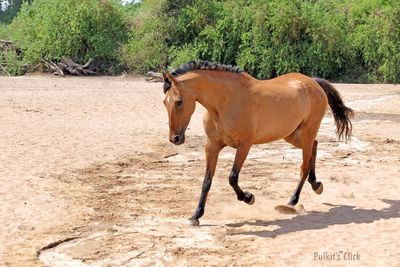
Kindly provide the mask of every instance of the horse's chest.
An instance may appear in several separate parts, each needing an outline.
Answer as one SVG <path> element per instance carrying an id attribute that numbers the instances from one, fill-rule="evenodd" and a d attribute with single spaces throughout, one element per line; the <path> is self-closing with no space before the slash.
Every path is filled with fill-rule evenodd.
<path id="1" fill-rule="evenodd" d="M 239 146 L 239 144 L 247 141 L 243 139 L 250 138 L 251 134 L 248 131 L 249 128 L 245 121 L 238 122 L 236 121 L 223 120 L 217 117 L 212 118 L 208 116 L 205 117 L 204 124 L 206 133 L 209 139 L 216 141 L 235 148 Z"/>
<path id="2" fill-rule="evenodd" d="M 221 141 L 228 146 L 232 147 L 237 148 L 242 141 L 243 143 L 243 134 L 240 128 L 240 126 L 235 126 L 225 123 L 217 123 L 216 128 L 216 130 Z"/>

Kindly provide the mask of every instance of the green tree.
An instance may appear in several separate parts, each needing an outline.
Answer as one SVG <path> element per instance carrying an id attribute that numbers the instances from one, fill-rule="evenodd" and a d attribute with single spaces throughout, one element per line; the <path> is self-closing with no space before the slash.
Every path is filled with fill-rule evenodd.
<path id="1" fill-rule="evenodd" d="M 26 2 L 30 3 L 33 1 L 31 0 L 0 0 L 0 22 L 7 23 L 11 22 L 14 17 L 16 16 L 20 9 L 23 3 Z"/>

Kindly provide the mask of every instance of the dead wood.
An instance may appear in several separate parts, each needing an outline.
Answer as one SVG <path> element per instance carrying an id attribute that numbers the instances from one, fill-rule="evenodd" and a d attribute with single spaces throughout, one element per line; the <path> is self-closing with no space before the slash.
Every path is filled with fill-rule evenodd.
<path id="1" fill-rule="evenodd" d="M 161 82 L 163 81 L 163 77 L 161 73 L 150 71 L 146 73 L 146 75 L 145 80 L 149 82 Z"/>
<path id="2" fill-rule="evenodd" d="M 58 63 L 57 64 L 51 61 L 47 60 L 45 60 L 46 64 L 53 74 L 62 76 L 69 75 L 81 76 L 96 75 L 98 74 L 95 69 L 92 68 L 92 67 L 94 60 L 93 58 L 89 59 L 84 65 L 79 64 L 73 61 L 71 58 L 67 57 L 62 57 L 60 62 Z"/>

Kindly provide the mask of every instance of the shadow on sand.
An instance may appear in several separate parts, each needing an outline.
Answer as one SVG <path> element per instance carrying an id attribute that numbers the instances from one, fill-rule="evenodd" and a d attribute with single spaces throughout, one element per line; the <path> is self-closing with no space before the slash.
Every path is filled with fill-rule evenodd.
<path id="1" fill-rule="evenodd" d="M 353 223 L 371 223 L 381 219 L 400 218 L 400 200 L 389 200 L 383 199 L 382 201 L 390 206 L 381 210 L 371 209 L 358 209 L 354 206 L 325 204 L 333 207 L 327 212 L 310 212 L 304 215 L 300 214 L 290 219 L 283 219 L 271 221 L 262 220 L 250 221 L 246 221 L 238 223 L 227 224 L 226 226 L 234 228 L 241 227 L 245 225 L 264 226 L 276 225 L 281 228 L 271 231 L 266 230 L 256 231 L 250 231 L 236 232 L 231 235 L 254 235 L 262 237 L 267 237 L 274 238 L 280 235 L 299 231 L 324 229 L 332 225 L 343 225 Z"/>

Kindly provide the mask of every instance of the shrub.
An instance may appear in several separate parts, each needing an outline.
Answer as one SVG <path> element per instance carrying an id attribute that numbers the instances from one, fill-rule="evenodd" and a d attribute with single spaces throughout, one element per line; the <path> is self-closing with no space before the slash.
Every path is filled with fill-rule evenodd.
<path id="1" fill-rule="evenodd" d="M 25 65 L 22 61 L 20 56 L 14 44 L 6 45 L 0 42 L 0 73 L 10 75 L 22 75 L 25 70 Z M 0 40 L 10 40 L 10 36 L 9 25 L 4 24 L 0 23 Z"/>
<path id="2" fill-rule="evenodd" d="M 1 23 L 0 24 L 0 39 L 6 40 L 10 38 L 10 35 L 9 30 L 7 26 L 9 25 Z"/>
<path id="3" fill-rule="evenodd" d="M 167 61 L 167 52 L 168 50 L 166 40 L 168 33 L 168 18 L 163 13 L 161 8 L 163 3 L 159 4 L 160 1 L 145 1 L 136 12 L 135 21 L 129 33 L 128 41 L 122 47 L 120 51 L 120 60 L 125 63 L 129 70 L 136 72 L 145 72 L 149 70 L 161 70 Z"/>
<path id="4" fill-rule="evenodd" d="M 261 79 L 270 78 L 289 72 L 301 72 L 308 75 L 343 81 L 369 81 L 400 82 L 400 0 L 362 0 L 358 1 L 346 0 L 210 0 L 144 0 L 139 3 L 123 6 L 116 0 L 37 0 L 30 5 L 25 3 L 16 19 L 11 24 L 12 39 L 21 50 L 25 60 L 30 63 L 38 63 L 42 58 L 57 60 L 62 56 L 69 56 L 82 63 L 90 57 L 95 57 L 118 68 L 125 67 L 131 71 L 142 73 L 151 70 L 162 70 L 169 66 L 177 67 L 187 61 L 199 59 L 215 61 L 226 64 L 239 65 L 254 76 Z M 0 37 L 10 35 L 4 26 L 0 26 Z"/>
<path id="5" fill-rule="evenodd" d="M 400 2 L 393 0 L 378 0 L 348 1 L 321 0 L 307 1 L 303 0 L 235 1 L 231 0 L 221 1 L 208 1 L 193 1 L 178 12 L 176 24 L 180 34 L 175 34 L 174 42 L 167 47 L 173 47 L 168 54 L 168 61 L 175 67 L 186 59 L 203 59 L 217 61 L 222 63 L 239 65 L 258 78 L 272 78 L 288 72 L 300 72 L 313 76 L 319 76 L 335 80 L 398 82 L 400 78 Z"/>
<path id="6" fill-rule="evenodd" d="M 24 3 L 19 14 L 13 21 L 11 25 L 13 39 L 22 50 L 25 60 L 32 64 L 38 64 L 43 57 L 50 60 L 58 60 L 63 56 L 67 56 L 71 57 L 79 62 L 83 62 L 92 57 L 104 60 L 115 60 L 117 57 L 117 48 L 127 39 L 126 28 L 126 22 L 120 5 L 113 1 L 109 0 L 88 0 L 84 1 L 76 0 L 42 0 L 33 2 L 32 4 Z"/>
<path id="7" fill-rule="evenodd" d="M 16 76 L 24 74 L 25 70 L 25 65 L 21 60 L 17 52 L 13 49 L 11 49 L 6 51 L 2 51 L 0 54 L 0 64 L 3 68 L 0 68 L 0 73 L 4 73 L 10 75 Z"/>
<path id="8" fill-rule="evenodd" d="M 260 6 L 256 5 L 249 7 L 252 20 L 250 30 L 242 34 L 242 42 L 237 59 L 238 64 L 247 69 L 259 78 L 271 78 L 289 72 L 301 72 L 309 75 L 330 78 L 334 78 L 344 71 L 345 66 L 344 62 L 348 56 L 348 49 L 345 45 L 345 33 L 340 22 L 342 18 L 340 14 L 336 13 L 329 1 L 318 4 L 302 1 L 271 1 Z"/>
<path id="9" fill-rule="evenodd" d="M 184 44 L 183 46 L 179 47 L 171 47 L 169 50 L 169 55 L 168 55 L 171 61 L 170 64 L 171 67 L 177 68 L 183 64 L 188 62 L 191 61 L 200 59 L 200 54 L 199 50 L 196 45 L 188 44 Z"/>
<path id="10" fill-rule="evenodd" d="M 349 30 L 348 41 L 352 47 L 353 53 L 359 56 L 359 60 L 358 64 L 362 66 L 360 74 L 366 76 L 369 81 L 400 82 L 400 2 L 395 0 L 364 0 L 357 4 L 352 4 L 350 0 L 347 4 L 349 11 L 348 24 Z"/>

